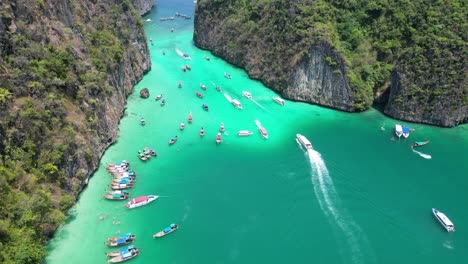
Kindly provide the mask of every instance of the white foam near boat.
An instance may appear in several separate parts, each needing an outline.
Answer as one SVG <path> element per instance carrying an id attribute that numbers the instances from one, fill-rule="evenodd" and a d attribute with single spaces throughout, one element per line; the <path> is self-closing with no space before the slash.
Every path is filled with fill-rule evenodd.
<path id="1" fill-rule="evenodd" d="M 304 148 L 308 149 L 312 149 L 312 145 L 308 139 L 304 136 L 300 134 L 296 134 L 296 137 L 299 142 L 303 147 L 304 145 Z"/>
<path id="2" fill-rule="evenodd" d="M 434 215 L 436 218 L 448 232 L 454 232 L 455 230 L 454 224 L 449 220 L 447 216 L 443 213 L 434 208 L 432 208 L 432 211 Z"/>
<path id="3" fill-rule="evenodd" d="M 243 97 L 244 95 L 247 99 L 251 99 L 252 97 L 250 93 L 251 92 L 246 91 L 242 91 Z"/>
<path id="4" fill-rule="evenodd" d="M 400 138 L 403 134 L 403 129 L 401 125 L 397 124 L 395 124 L 395 134 Z"/>
<path id="5" fill-rule="evenodd" d="M 278 97 L 273 97 L 273 100 L 279 104 L 283 106 L 285 105 L 285 102 L 282 98 Z"/>
<path id="6" fill-rule="evenodd" d="M 235 108 L 240 109 L 242 109 L 242 105 L 241 104 L 238 100 L 234 99 L 232 100 L 232 104 L 233 104 Z"/>
<path id="7" fill-rule="evenodd" d="M 146 195 L 148 196 L 143 196 L 133 199 L 129 202 L 127 203 L 126 208 L 130 209 L 142 206 L 147 204 L 157 199 L 160 196 L 152 195 Z"/>
<path id="8" fill-rule="evenodd" d="M 237 135 L 241 137 L 249 136 L 253 134 L 253 132 L 246 130 L 242 130 L 238 132 Z"/>
<path id="9" fill-rule="evenodd" d="M 182 57 L 182 58 L 186 60 L 190 60 L 191 58 L 188 54 L 184 53 L 180 50 L 176 48 L 175 50 L 178 55 Z"/>

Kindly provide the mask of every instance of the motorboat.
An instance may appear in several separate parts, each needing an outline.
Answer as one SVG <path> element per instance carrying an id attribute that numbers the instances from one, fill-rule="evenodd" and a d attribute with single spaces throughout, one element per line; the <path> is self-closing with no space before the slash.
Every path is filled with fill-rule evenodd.
<path id="1" fill-rule="evenodd" d="M 163 95 L 161 94 L 160 94 L 155 97 L 155 101 L 157 101 L 161 99 Z"/>
<path id="2" fill-rule="evenodd" d="M 203 57 L 206 59 L 204 60 L 210 61 L 210 58 L 207 56 Z"/>
<path id="3" fill-rule="evenodd" d="M 192 118 L 192 113 L 189 113 L 188 119 L 188 123 L 192 123 L 193 117 Z"/>
<path id="4" fill-rule="evenodd" d="M 203 95 L 199 92 L 197 91 L 196 93 L 197 97 L 202 98 L 203 98 Z"/>
<path id="5" fill-rule="evenodd" d="M 130 163 L 126 160 L 121 160 L 123 161 L 114 162 L 116 163 L 111 163 L 107 164 L 106 168 L 107 170 L 111 170 L 115 168 L 121 169 L 125 169 L 129 167 Z"/>
<path id="6" fill-rule="evenodd" d="M 153 238 L 159 238 L 164 236 L 173 232 L 179 228 L 179 226 L 175 224 L 171 224 L 169 227 L 167 227 L 159 232 L 153 235 Z"/>
<path id="7" fill-rule="evenodd" d="M 308 149 L 312 149 L 312 145 L 308 139 L 304 136 L 300 134 L 296 134 L 296 138 L 301 145 L 305 148 Z"/>
<path id="8" fill-rule="evenodd" d="M 111 183 L 110 186 L 113 190 L 122 190 L 132 188 L 134 187 L 134 183 L 120 184 L 115 183 Z"/>
<path id="9" fill-rule="evenodd" d="M 160 196 L 152 195 L 146 195 L 148 196 L 143 196 L 136 198 L 132 199 L 131 201 L 126 204 L 126 208 L 129 209 L 137 208 L 138 207 L 148 204 L 153 201 L 157 199 Z"/>
<path id="10" fill-rule="evenodd" d="M 116 247 L 121 246 L 132 243 L 135 239 L 136 237 L 135 235 L 131 233 L 126 233 L 128 234 L 121 235 L 117 237 L 114 237 L 108 238 L 108 242 L 106 242 L 106 245 L 112 247 Z"/>
<path id="11" fill-rule="evenodd" d="M 113 257 L 106 262 L 110 263 L 119 263 L 133 258 L 139 255 L 139 250 L 136 248 L 130 249 L 132 250 L 122 252 L 120 255 Z"/>
<path id="12" fill-rule="evenodd" d="M 410 133 L 410 128 L 408 126 L 404 125 L 403 124 L 402 130 L 403 134 L 402 134 L 404 138 L 408 138 Z"/>
<path id="13" fill-rule="evenodd" d="M 185 67 L 187 70 L 191 70 L 191 65 L 190 67 L 187 63 L 185 66 Z"/>
<path id="14" fill-rule="evenodd" d="M 246 130 L 242 130 L 238 132 L 237 135 L 241 137 L 249 136 L 253 134 L 253 132 Z"/>
<path id="15" fill-rule="evenodd" d="M 110 257 L 114 257 L 125 254 L 125 253 L 129 252 L 134 249 L 135 249 L 133 245 L 130 245 L 126 248 L 122 248 L 116 251 L 112 252 L 106 253 L 106 256 Z"/>
<path id="16" fill-rule="evenodd" d="M 206 86 L 202 83 L 200 83 L 200 88 L 204 90 L 206 90 Z"/>
<path id="17" fill-rule="evenodd" d="M 175 136 L 169 140 L 168 144 L 171 145 L 175 143 L 177 141 L 178 137 L 177 135 Z"/>
<path id="18" fill-rule="evenodd" d="M 182 84 L 179 80 L 178 84 L 178 88 L 182 88 Z"/>
<path id="19" fill-rule="evenodd" d="M 161 104 L 160 102 L 160 106 L 164 106 L 166 102 L 165 99 L 162 99 Z"/>
<path id="20" fill-rule="evenodd" d="M 232 102 L 232 103 L 236 109 L 240 109 L 239 110 L 243 108 L 241 104 L 237 99 L 233 99 Z"/>
<path id="21" fill-rule="evenodd" d="M 182 122 L 180 125 L 180 130 L 184 130 L 185 126 L 186 125 Z"/>
<path id="22" fill-rule="evenodd" d="M 220 132 L 224 132 L 225 127 L 224 129 L 224 123 L 221 123 L 220 126 L 219 130 Z"/>
<path id="23" fill-rule="evenodd" d="M 183 72 L 186 72 L 187 68 L 184 66 L 182 66 L 181 69 Z"/>
<path id="24" fill-rule="evenodd" d="M 254 121 L 256 125 L 259 130 L 259 131 L 263 138 L 268 139 L 268 134 L 266 130 L 261 124 L 259 120 L 256 120 Z"/>
<path id="25" fill-rule="evenodd" d="M 146 122 L 144 118 L 142 117 L 140 120 L 140 124 L 143 125 L 145 125 Z"/>
<path id="26" fill-rule="evenodd" d="M 217 136 L 216 137 L 216 144 L 220 144 L 222 140 L 221 139 L 221 133 L 218 132 Z"/>
<path id="27" fill-rule="evenodd" d="M 110 191 L 106 193 L 103 197 L 109 200 L 123 200 L 128 199 L 130 194 L 125 190 L 113 190 L 115 191 Z"/>
<path id="28" fill-rule="evenodd" d="M 395 124 L 395 134 L 400 138 L 403 134 L 403 129 L 401 125 L 397 124 Z"/>
<path id="29" fill-rule="evenodd" d="M 229 74 L 225 72 L 224 75 L 227 79 L 231 79 L 232 78 L 231 74 Z"/>
<path id="30" fill-rule="evenodd" d="M 454 224 L 450 221 L 448 217 L 443 213 L 434 208 L 432 208 L 432 211 L 435 217 L 447 231 L 448 232 L 454 232 L 455 230 Z"/>
<path id="31" fill-rule="evenodd" d="M 250 100 L 252 97 L 250 93 L 251 92 L 246 91 L 242 91 L 243 96 L 244 96 L 248 99 Z"/>
<path id="32" fill-rule="evenodd" d="M 285 102 L 282 98 L 278 97 L 273 97 L 273 100 L 279 104 L 283 106 L 285 105 Z"/>
<path id="33" fill-rule="evenodd" d="M 423 146 L 429 143 L 429 141 L 417 141 L 413 143 L 412 146 L 412 147 L 416 147 Z"/>
<path id="34" fill-rule="evenodd" d="M 203 127 L 202 127 L 199 133 L 199 136 L 202 137 L 204 136 L 205 132 Z"/>
<path id="35" fill-rule="evenodd" d="M 209 110 L 208 105 L 207 106 L 204 102 L 202 105 L 202 108 L 206 111 L 208 111 Z"/>

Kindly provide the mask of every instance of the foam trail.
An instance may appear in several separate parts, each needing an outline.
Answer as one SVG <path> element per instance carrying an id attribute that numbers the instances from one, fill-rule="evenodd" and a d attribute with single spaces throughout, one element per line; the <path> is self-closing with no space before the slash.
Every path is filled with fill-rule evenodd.
<path id="1" fill-rule="evenodd" d="M 224 95 L 228 102 L 232 103 L 232 98 L 226 93 L 224 93 Z"/>
<path id="2" fill-rule="evenodd" d="M 309 148 L 306 153 L 309 158 L 310 165 L 312 169 L 311 177 L 315 193 L 320 207 L 330 221 L 332 225 L 337 225 L 342 231 L 349 248 L 352 257 L 344 256 L 344 259 L 352 260 L 353 263 L 364 263 L 364 256 L 360 246 L 363 242 L 367 242 L 366 238 L 362 241 L 358 238 L 359 233 L 362 233 L 361 229 L 347 213 L 344 209 L 339 208 L 340 201 L 336 190 L 327 168 L 319 152 Z"/>
<path id="3" fill-rule="evenodd" d="M 257 102 L 252 98 L 251 100 L 250 98 L 251 101 L 262 109 L 266 111 L 267 111 L 264 107 Z"/>
<path id="4" fill-rule="evenodd" d="M 431 159 L 432 157 L 431 155 L 425 154 L 421 152 L 414 150 L 411 146 L 412 151 L 422 157 L 426 159 Z"/>

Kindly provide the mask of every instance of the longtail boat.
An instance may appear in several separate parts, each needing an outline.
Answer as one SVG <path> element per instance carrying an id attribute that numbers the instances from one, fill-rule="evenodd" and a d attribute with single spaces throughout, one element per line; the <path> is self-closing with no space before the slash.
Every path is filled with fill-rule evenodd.
<path id="1" fill-rule="evenodd" d="M 415 147 L 423 146 L 429 143 L 429 141 L 417 141 L 413 143 L 412 146 Z"/>
<path id="2" fill-rule="evenodd" d="M 162 237 L 173 232 L 179 228 L 179 226 L 175 224 L 172 224 L 168 227 L 167 227 L 159 232 L 153 235 L 153 238 L 157 238 Z"/>
<path id="3" fill-rule="evenodd" d="M 134 242 L 134 241 L 136 237 L 135 235 L 131 233 L 126 233 L 128 234 L 121 235 L 117 237 L 114 237 L 108 238 L 108 242 L 106 242 L 106 245 L 112 247 L 122 246 Z"/>

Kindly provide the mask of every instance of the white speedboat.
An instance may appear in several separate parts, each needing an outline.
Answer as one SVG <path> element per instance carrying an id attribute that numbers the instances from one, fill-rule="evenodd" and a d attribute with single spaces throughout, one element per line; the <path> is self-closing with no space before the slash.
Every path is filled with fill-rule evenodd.
<path id="1" fill-rule="evenodd" d="M 216 144 L 220 144 L 222 140 L 221 137 L 221 133 L 218 133 L 216 137 L 216 141 L 215 139 L 216 143 Z"/>
<path id="2" fill-rule="evenodd" d="M 403 129 L 401 125 L 397 124 L 395 124 L 395 134 L 400 138 L 403 134 Z"/>
<path id="3" fill-rule="evenodd" d="M 312 145 L 308 139 L 304 136 L 300 134 L 296 134 L 296 137 L 299 142 L 304 148 L 308 149 L 312 149 Z"/>
<path id="4" fill-rule="evenodd" d="M 252 97 L 250 93 L 251 92 L 246 91 L 242 91 L 243 96 L 244 96 L 248 99 L 250 100 Z"/>
<path id="5" fill-rule="evenodd" d="M 455 230 L 454 224 L 449 220 L 447 216 L 443 213 L 434 208 L 432 208 L 432 211 L 434 215 L 436 218 L 448 232 L 454 232 Z"/>
<path id="6" fill-rule="evenodd" d="M 126 204 L 126 208 L 130 209 L 142 206 L 148 204 L 153 201 L 157 199 L 160 196 L 152 195 L 146 195 L 148 196 L 143 196 L 133 199 L 129 202 Z"/>
<path id="7" fill-rule="evenodd" d="M 273 100 L 279 104 L 283 106 L 284 106 L 285 102 L 282 98 L 278 97 L 273 97 Z"/>
<path id="8" fill-rule="evenodd" d="M 254 120 L 255 124 L 256 124 L 258 129 L 259 129 L 259 131 L 263 138 L 268 139 L 268 134 L 266 130 L 261 124 L 259 120 Z"/>
<path id="9" fill-rule="evenodd" d="M 249 136 L 253 134 L 253 132 L 246 130 L 242 130 L 238 132 L 237 135 L 241 137 Z"/>
<path id="10" fill-rule="evenodd" d="M 242 105 L 241 104 L 238 100 L 234 99 L 233 98 L 232 103 L 236 109 L 242 109 Z"/>

